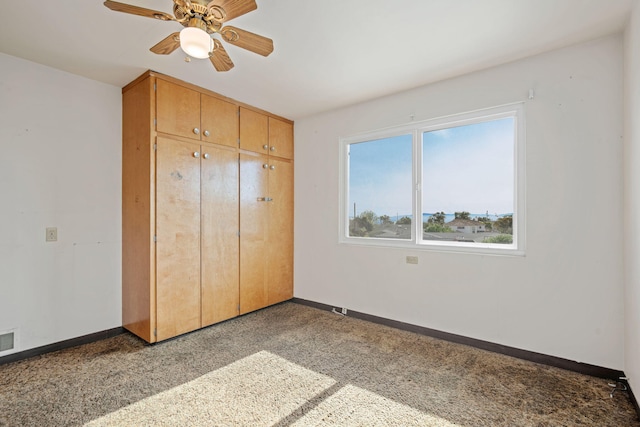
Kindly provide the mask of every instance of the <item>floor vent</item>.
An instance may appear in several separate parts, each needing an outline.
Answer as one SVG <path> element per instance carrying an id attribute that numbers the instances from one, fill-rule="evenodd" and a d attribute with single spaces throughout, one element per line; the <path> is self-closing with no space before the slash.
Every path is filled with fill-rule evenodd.
<path id="1" fill-rule="evenodd" d="M 0 335 L 0 352 L 10 350 L 14 348 L 14 332 L 11 332 Z"/>

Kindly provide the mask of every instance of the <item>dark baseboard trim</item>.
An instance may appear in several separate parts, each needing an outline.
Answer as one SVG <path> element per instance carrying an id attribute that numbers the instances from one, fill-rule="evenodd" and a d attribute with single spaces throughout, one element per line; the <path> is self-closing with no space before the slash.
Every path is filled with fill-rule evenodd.
<path id="1" fill-rule="evenodd" d="M 615 380 L 625 376 L 623 371 L 597 366 L 516 348 L 481 340 L 445 332 L 389 319 L 355 311 L 349 310 L 347 316 L 423 335 L 473 347 L 541 364 L 596 377 Z M 330 311 L 334 308 L 340 310 L 341 307 L 337 307 L 325 304 L 293 297 L 292 302 L 324 310 Z"/>
<path id="2" fill-rule="evenodd" d="M 627 387 L 627 392 L 629 395 L 631 402 L 635 408 L 637 415 L 638 413 L 638 418 L 640 421 L 640 406 L 628 382 L 629 381 L 624 381 L 624 382 Z"/>
<path id="3" fill-rule="evenodd" d="M 14 362 L 56 351 L 94 342 L 116 336 L 124 333 L 124 329 L 121 327 L 110 329 L 74 338 L 35 348 L 7 355 L 7 356 L 0 357 L 0 365 Z"/>

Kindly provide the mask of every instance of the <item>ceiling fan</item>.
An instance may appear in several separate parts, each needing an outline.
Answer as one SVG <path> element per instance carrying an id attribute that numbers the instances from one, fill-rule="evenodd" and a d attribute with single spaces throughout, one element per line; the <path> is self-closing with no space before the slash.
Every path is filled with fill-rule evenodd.
<path id="1" fill-rule="evenodd" d="M 180 47 L 190 57 L 203 59 L 208 57 L 217 71 L 227 71 L 234 67 L 233 63 L 219 40 L 211 35 L 218 33 L 224 41 L 266 57 L 273 51 L 273 40 L 232 26 L 222 26 L 227 22 L 235 18 L 257 9 L 256 0 L 173 0 L 173 17 L 171 14 L 109 0 L 105 0 L 104 5 L 112 10 L 167 21 L 175 21 L 186 27 L 179 32 L 174 32 L 154 46 L 149 49 L 155 54 L 168 55 Z"/>

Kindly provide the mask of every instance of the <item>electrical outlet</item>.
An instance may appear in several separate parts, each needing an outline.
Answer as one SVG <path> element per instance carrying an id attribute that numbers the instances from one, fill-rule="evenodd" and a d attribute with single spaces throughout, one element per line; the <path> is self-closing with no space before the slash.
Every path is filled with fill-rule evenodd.
<path id="1" fill-rule="evenodd" d="M 418 264 L 418 257 L 416 256 L 406 256 L 406 263 L 409 264 Z"/>
<path id="2" fill-rule="evenodd" d="M 46 228 L 46 242 L 53 242 L 57 241 L 57 227 L 50 227 Z"/>

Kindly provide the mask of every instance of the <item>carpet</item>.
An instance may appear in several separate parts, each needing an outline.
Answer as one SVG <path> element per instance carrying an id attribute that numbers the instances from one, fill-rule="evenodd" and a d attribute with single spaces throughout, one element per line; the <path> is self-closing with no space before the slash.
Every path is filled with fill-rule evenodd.
<path id="1" fill-rule="evenodd" d="M 0 366 L 0 426 L 299 426 L 624 426 L 640 426 L 627 394 L 621 392 L 610 398 L 607 380 L 586 376 L 331 313 L 293 303 L 284 303 L 154 345 L 147 345 L 129 333 L 97 342 Z"/>

